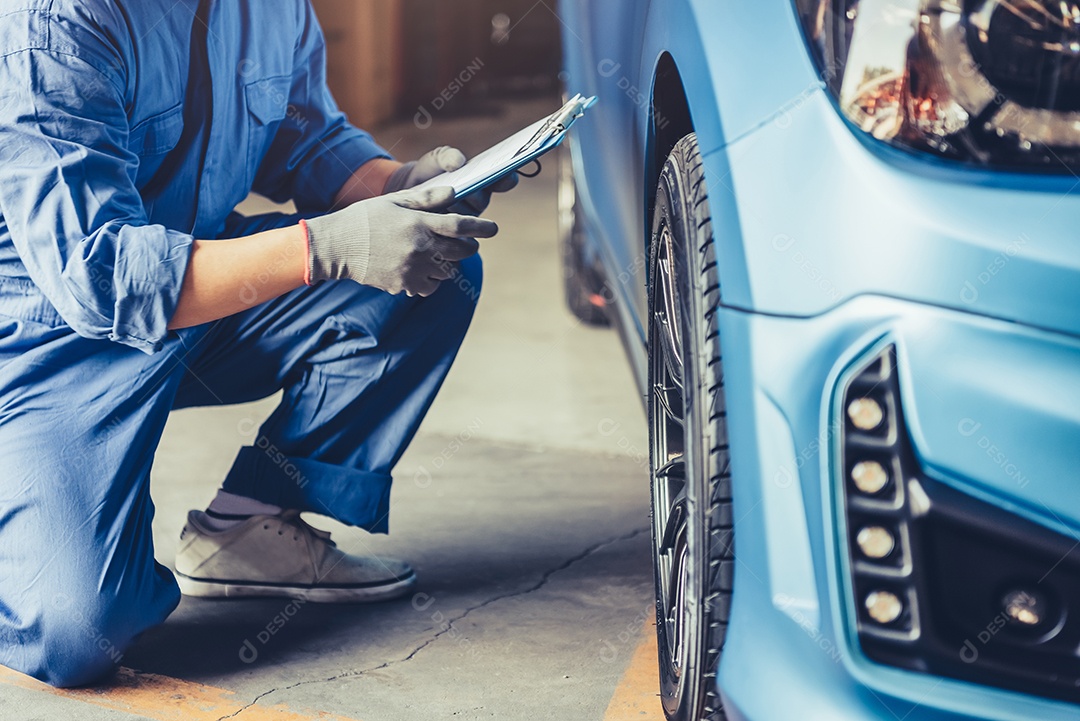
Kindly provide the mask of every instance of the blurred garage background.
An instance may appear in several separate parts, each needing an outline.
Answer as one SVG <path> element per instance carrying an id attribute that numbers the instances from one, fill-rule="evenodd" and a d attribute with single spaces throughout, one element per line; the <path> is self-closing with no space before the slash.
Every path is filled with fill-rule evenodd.
<path id="1" fill-rule="evenodd" d="M 373 129 L 397 117 L 412 117 L 425 109 L 461 115 L 491 113 L 500 99 L 541 94 L 555 95 L 560 64 L 559 23 L 556 14 L 534 0 L 313 0 L 327 39 L 329 83 L 341 107 L 358 126 Z"/>

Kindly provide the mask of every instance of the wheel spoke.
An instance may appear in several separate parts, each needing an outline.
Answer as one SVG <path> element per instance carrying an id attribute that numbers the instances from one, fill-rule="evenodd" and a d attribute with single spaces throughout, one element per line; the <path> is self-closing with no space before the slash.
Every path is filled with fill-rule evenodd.
<path id="1" fill-rule="evenodd" d="M 686 635 L 686 594 L 688 547 L 683 537 L 675 550 L 675 557 L 670 578 L 671 587 L 667 593 L 671 601 L 670 607 L 665 609 L 665 618 L 668 635 L 671 666 L 676 678 L 680 678 L 682 674 L 684 655 L 684 642 Z"/>
<path id="2" fill-rule="evenodd" d="M 675 497 L 663 527 L 659 549 L 661 553 L 667 553 L 674 548 L 680 535 L 685 533 L 687 517 L 686 494 L 684 489 Z"/>
<path id="3" fill-rule="evenodd" d="M 681 354 L 681 341 L 674 281 L 674 271 L 672 259 L 672 237 L 668 228 L 664 228 L 661 236 L 657 272 L 657 281 L 654 302 L 654 317 L 656 324 L 656 337 L 661 341 L 668 372 L 675 384 L 681 389 L 684 364 Z"/>
<path id="4" fill-rule="evenodd" d="M 681 339 L 679 335 L 679 328 L 674 279 L 674 265 L 672 253 L 672 243 L 673 239 L 669 228 L 665 227 L 661 235 L 661 256 L 659 260 L 659 273 L 661 285 L 661 298 L 663 305 L 663 311 L 668 321 L 670 332 L 671 349 L 678 360 L 678 368 L 683 366 L 679 352 L 681 345 Z"/>
<path id="5" fill-rule="evenodd" d="M 679 455 L 672 458 L 666 463 L 655 471 L 656 478 L 673 478 L 685 480 L 685 463 L 683 455 Z"/>
<path id="6" fill-rule="evenodd" d="M 676 341 L 675 336 L 668 317 L 665 312 L 656 312 L 653 316 L 655 328 L 655 336 L 659 340 L 664 376 L 670 379 L 672 385 L 681 391 L 683 387 L 682 372 L 682 359 L 678 352 L 674 349 L 673 345 Z"/>
<path id="7" fill-rule="evenodd" d="M 654 387 L 654 391 L 658 404 L 660 405 L 668 419 L 679 425 L 684 425 L 682 396 L 681 389 L 677 387 L 658 384 Z"/>

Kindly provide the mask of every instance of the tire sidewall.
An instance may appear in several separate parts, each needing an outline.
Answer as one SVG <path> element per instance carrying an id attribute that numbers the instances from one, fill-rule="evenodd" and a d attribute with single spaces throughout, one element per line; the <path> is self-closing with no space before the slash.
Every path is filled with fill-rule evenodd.
<path id="1" fill-rule="evenodd" d="M 686 455 L 689 564 L 686 588 L 690 619 L 684 643 L 688 645 L 683 675 L 686 686 L 676 709 L 670 699 L 662 695 L 666 714 L 673 719 L 696 721 L 706 708 L 720 708 L 714 685 L 717 661 L 710 669 L 703 650 L 709 641 L 710 612 L 708 608 L 711 534 L 708 521 L 710 501 L 709 480 L 717 474 L 710 451 L 717 434 L 709 421 L 710 389 L 713 385 L 709 367 L 713 344 L 704 321 L 716 268 L 706 269 L 701 248 L 712 240 L 707 203 L 695 202 L 689 169 L 692 159 L 700 160 L 695 136 L 689 135 L 677 144 L 659 176 L 651 233 L 649 289 L 650 306 L 649 353 L 662 352 L 657 348 L 652 316 L 661 231 L 667 225 L 673 237 L 672 259 L 682 351 L 685 406 L 684 450 Z M 657 578 L 657 624 L 662 691 L 669 691 L 672 685 L 660 591 L 667 579 Z M 650 388 L 648 413 L 660 412 Z M 653 538 L 654 568 L 658 569 L 658 542 Z M 708 718 L 724 718 L 720 711 Z M 655 471 L 657 464 L 654 458 L 651 468 Z"/>

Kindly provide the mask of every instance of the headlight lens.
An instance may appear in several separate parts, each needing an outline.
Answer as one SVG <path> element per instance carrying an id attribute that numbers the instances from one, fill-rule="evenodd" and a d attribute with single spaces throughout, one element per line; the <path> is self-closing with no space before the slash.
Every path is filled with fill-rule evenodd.
<path id="1" fill-rule="evenodd" d="M 845 116 L 862 131 L 891 145 L 970 164 L 1057 173 L 1080 172 L 1080 0 L 795 0 L 822 75 Z"/>

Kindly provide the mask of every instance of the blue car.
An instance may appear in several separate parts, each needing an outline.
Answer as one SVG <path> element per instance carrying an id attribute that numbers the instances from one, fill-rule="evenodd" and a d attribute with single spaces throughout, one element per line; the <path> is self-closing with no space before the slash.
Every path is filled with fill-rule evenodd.
<path id="1" fill-rule="evenodd" d="M 576 127 L 560 192 L 568 302 L 583 321 L 613 323 L 621 333 L 647 412 L 650 436 L 659 667 L 664 709 L 670 719 L 958 721 L 1080 719 L 1080 117 L 1080 2 L 1067 0 L 567 0 L 560 4 L 566 86 L 600 101 Z"/>

